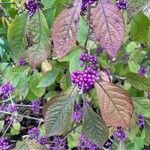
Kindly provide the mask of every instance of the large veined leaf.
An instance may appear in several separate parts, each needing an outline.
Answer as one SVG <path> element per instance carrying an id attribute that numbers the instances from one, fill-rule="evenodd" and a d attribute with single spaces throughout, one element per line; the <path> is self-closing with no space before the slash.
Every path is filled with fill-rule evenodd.
<path id="1" fill-rule="evenodd" d="M 108 128 L 107 126 L 101 117 L 96 114 L 89 106 L 86 106 L 86 112 L 82 128 L 82 133 L 87 137 L 97 144 L 101 147 L 102 147 L 104 143 L 105 143 L 108 138 L 109 134 Z"/>
<path id="2" fill-rule="evenodd" d="M 27 36 L 29 40 L 28 41 L 28 47 L 27 54 L 26 52 L 29 61 L 32 66 L 35 66 L 40 64 L 44 61 L 49 57 L 50 53 L 51 46 L 49 37 L 50 35 L 50 33 L 48 25 L 45 17 L 41 11 L 38 11 L 33 17 L 31 21 L 28 22 L 26 32 Z"/>
<path id="3" fill-rule="evenodd" d="M 141 11 L 142 11 L 142 10 L 148 2 L 150 0 L 128 0 L 128 5 L 127 9 L 128 17 L 129 20 L 137 13 Z"/>
<path id="4" fill-rule="evenodd" d="M 129 72 L 131 73 L 126 74 L 127 80 L 131 85 L 140 90 L 149 91 L 150 89 L 150 79 L 147 78 L 139 75 L 140 74 L 133 73 Z"/>
<path id="5" fill-rule="evenodd" d="M 57 57 L 58 58 L 62 57 L 68 54 L 73 46 L 75 45 L 76 41 L 77 31 L 77 27 L 78 25 L 80 12 L 81 0 L 77 0 L 74 5 L 73 7 L 67 8 L 61 12 L 61 13 L 56 19 L 53 25 L 52 32 L 52 37 L 54 44 L 54 46 Z"/>
<path id="6" fill-rule="evenodd" d="M 126 91 L 117 85 L 104 81 L 97 83 L 95 85 L 97 91 L 97 95 L 99 100 L 99 105 L 102 116 L 105 122 L 111 126 L 115 127 L 122 126 L 122 127 L 127 129 L 129 126 L 129 125 L 133 110 L 133 106 L 131 98 Z"/>
<path id="7" fill-rule="evenodd" d="M 70 92 L 70 90 L 64 93 L 59 94 L 51 99 L 49 101 L 45 106 L 45 113 L 44 111 L 45 120 L 46 132 L 49 136 L 62 134 L 70 129 L 71 117 L 72 111 L 73 113 L 73 108 L 74 102 L 76 98 L 76 94 L 74 92 L 72 93 L 72 88 Z M 72 94 L 70 94 L 71 92 Z"/>
<path id="8" fill-rule="evenodd" d="M 124 31 L 125 26 L 124 25 L 124 20 L 122 15 L 118 8 L 110 2 L 106 2 L 105 0 L 100 0 L 96 8 L 92 11 L 92 22 L 95 35 L 97 40 L 103 48 L 105 48 L 109 55 L 113 58 L 114 58 L 117 56 L 119 49 L 121 46 L 123 41 Z"/>
<path id="9" fill-rule="evenodd" d="M 27 45 L 27 41 L 25 35 L 26 25 L 27 19 L 27 15 L 20 15 L 22 16 L 18 16 L 18 17 L 15 21 L 11 23 L 8 29 L 8 40 L 13 53 L 13 57 L 16 59 L 18 59 L 24 55 L 25 54 L 25 50 Z"/>

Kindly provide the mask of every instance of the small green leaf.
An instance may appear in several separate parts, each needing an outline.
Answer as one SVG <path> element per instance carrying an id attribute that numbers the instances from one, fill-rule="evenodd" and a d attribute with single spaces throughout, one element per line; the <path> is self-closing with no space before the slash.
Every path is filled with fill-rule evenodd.
<path id="1" fill-rule="evenodd" d="M 150 79 L 147 78 L 139 75 L 140 74 L 132 73 L 131 72 L 125 75 L 127 78 L 127 80 L 131 85 L 140 90 L 149 91 L 150 89 Z"/>
<path id="2" fill-rule="evenodd" d="M 0 121 L 0 131 L 4 129 L 4 121 Z"/>
<path id="3" fill-rule="evenodd" d="M 11 134 L 14 135 L 18 135 L 20 132 L 21 127 L 20 123 L 13 123 L 13 125 L 11 129 Z"/>
<path id="4" fill-rule="evenodd" d="M 137 42 L 141 42 L 142 43 L 147 42 L 148 37 L 148 33 L 150 24 L 150 21 L 148 17 L 142 13 L 137 13 L 139 14 L 135 15 L 131 22 L 131 32 L 130 32 L 132 40 Z M 141 23 L 142 21 L 142 25 Z M 143 27 L 144 25 L 144 29 Z"/>
<path id="5" fill-rule="evenodd" d="M 64 57 L 61 59 L 59 60 L 62 61 L 69 61 L 69 67 L 70 73 L 75 70 L 83 70 L 83 67 L 80 66 L 81 62 L 82 63 L 79 59 L 80 57 L 80 53 L 81 55 L 82 51 L 80 48 L 74 47 L 76 48 L 73 48 L 72 52 L 68 55 Z"/>
<path id="6" fill-rule="evenodd" d="M 140 97 L 142 98 L 139 97 L 137 97 L 132 100 L 134 100 L 133 103 L 134 101 L 134 106 L 137 114 L 143 114 L 145 117 L 150 118 L 150 114 L 149 110 L 150 106 L 150 100 L 143 97 L 144 98 Z"/>
<path id="7" fill-rule="evenodd" d="M 82 128 L 82 133 L 90 139 L 101 147 L 103 146 L 103 145 L 106 141 L 109 135 L 108 127 L 107 126 L 101 117 L 96 114 L 90 107 L 91 106 L 86 105 L 86 112 Z"/>
<path id="8" fill-rule="evenodd" d="M 77 40 L 80 44 L 84 45 L 87 39 L 88 33 L 88 26 L 86 21 L 85 18 L 81 17 L 80 16 L 79 27 L 77 36 Z"/>
<path id="9" fill-rule="evenodd" d="M 36 96 L 41 97 L 42 97 L 45 92 L 45 88 L 41 88 L 37 87 L 37 86 L 41 80 L 42 76 L 42 74 L 37 72 L 35 73 L 34 73 L 30 79 L 29 83 L 30 85 L 29 84 L 30 88 L 30 89 Z"/>
<path id="10" fill-rule="evenodd" d="M 41 79 L 41 80 L 37 87 L 46 87 L 52 85 L 55 81 L 57 77 L 61 70 L 60 68 L 57 68 L 49 71 L 45 74 L 44 75 Z"/>

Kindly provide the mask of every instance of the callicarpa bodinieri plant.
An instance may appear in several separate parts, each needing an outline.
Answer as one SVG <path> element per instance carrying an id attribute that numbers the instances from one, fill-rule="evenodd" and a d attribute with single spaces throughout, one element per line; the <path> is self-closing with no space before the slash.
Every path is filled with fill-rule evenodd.
<path id="1" fill-rule="evenodd" d="M 149 0 L 21 0 L 14 1 L 10 0 L 1 0 L 0 3 L 0 100 L 0 150 L 150 150 L 150 47 L 150 5 Z"/>

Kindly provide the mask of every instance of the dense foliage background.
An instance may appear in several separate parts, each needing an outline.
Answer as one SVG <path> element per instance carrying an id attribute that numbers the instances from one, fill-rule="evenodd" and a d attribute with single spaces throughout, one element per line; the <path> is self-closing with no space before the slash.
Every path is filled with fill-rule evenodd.
<path id="1" fill-rule="evenodd" d="M 0 0 L 0 150 L 65 150 L 69 149 L 90 150 L 110 149 L 111 150 L 150 150 L 150 65 L 150 3 L 146 0 L 67 0 Z"/>

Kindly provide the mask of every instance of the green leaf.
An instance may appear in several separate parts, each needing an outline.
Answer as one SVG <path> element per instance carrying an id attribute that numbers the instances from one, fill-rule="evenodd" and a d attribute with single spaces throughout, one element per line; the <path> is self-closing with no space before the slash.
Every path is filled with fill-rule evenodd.
<path id="1" fill-rule="evenodd" d="M 140 67 L 139 64 L 134 61 L 130 60 L 129 59 L 128 64 L 129 68 L 131 72 L 137 73 Z"/>
<path id="2" fill-rule="evenodd" d="M 86 112 L 82 128 L 82 132 L 86 137 L 90 139 L 101 147 L 103 146 L 103 145 L 106 141 L 109 135 L 108 127 L 107 126 L 101 117 L 99 116 L 86 104 Z"/>
<path id="3" fill-rule="evenodd" d="M 4 121 L 2 119 L 0 122 L 0 130 L 1 132 L 4 128 Z"/>
<path id="4" fill-rule="evenodd" d="M 79 27 L 77 36 L 77 40 L 80 44 L 84 45 L 87 39 L 88 33 L 88 26 L 86 21 L 85 18 L 81 17 L 80 16 Z"/>
<path id="5" fill-rule="evenodd" d="M 49 71 L 45 74 L 44 75 L 41 79 L 41 80 L 37 87 L 47 87 L 53 84 L 55 81 L 57 77 L 61 70 L 60 68 L 57 68 Z"/>
<path id="6" fill-rule="evenodd" d="M 147 78 L 135 73 L 130 73 L 132 72 L 129 73 L 125 75 L 127 78 L 127 80 L 131 85 L 140 90 L 149 91 L 150 89 L 150 79 Z"/>
<path id="7" fill-rule="evenodd" d="M 54 22 L 56 9 L 52 7 L 52 8 L 45 9 L 43 12 L 43 14 L 44 14 L 47 21 L 47 22 L 49 29 L 51 29 L 53 22 Z"/>
<path id="8" fill-rule="evenodd" d="M 13 53 L 13 57 L 16 59 L 18 59 L 24 55 L 27 44 L 26 38 L 25 35 L 27 14 L 25 15 L 18 16 L 18 18 L 13 22 L 11 24 L 8 29 L 8 40 Z"/>
<path id="9" fill-rule="evenodd" d="M 73 48 L 72 52 L 70 54 L 66 56 L 59 60 L 62 61 L 69 61 L 69 67 L 70 73 L 75 70 L 83 70 L 83 66 L 82 68 L 80 65 L 82 62 L 79 60 L 80 56 L 81 52 L 82 54 L 82 50 L 79 48 L 75 48 L 77 47 Z"/>
<path id="10" fill-rule="evenodd" d="M 20 132 L 21 127 L 20 123 L 13 123 L 13 125 L 11 129 L 11 135 L 18 135 Z"/>
<path id="11" fill-rule="evenodd" d="M 37 87 L 37 86 L 41 80 L 42 76 L 42 74 L 37 72 L 35 73 L 34 73 L 30 79 L 29 83 L 30 85 L 29 84 L 30 88 L 30 89 L 36 96 L 41 97 L 42 97 L 45 92 L 45 88 L 41 88 Z"/>
<path id="12" fill-rule="evenodd" d="M 76 100 L 77 96 L 77 94 L 73 92 L 72 94 L 72 87 L 71 90 L 68 91 L 64 93 L 59 94 L 51 99 L 45 106 L 45 120 L 46 132 L 49 136 L 62 134 L 67 131 L 70 130 L 71 121 L 71 115 L 73 111 L 74 105 L 74 101 Z"/>
<path id="13" fill-rule="evenodd" d="M 148 146 L 150 145 L 150 135 L 149 137 L 150 133 L 150 125 L 146 123 L 142 132 L 144 135 L 144 139 L 143 140 L 145 145 Z"/>
<path id="14" fill-rule="evenodd" d="M 130 32 L 132 40 L 137 42 L 141 42 L 142 43 L 147 42 L 148 37 L 148 33 L 150 24 L 150 21 L 148 17 L 142 13 L 137 13 L 139 14 L 135 15 L 131 22 L 131 32 Z M 141 23 L 142 21 L 142 25 Z M 144 29 L 143 27 L 144 25 Z"/>
<path id="15" fill-rule="evenodd" d="M 144 146 L 143 140 L 139 137 L 136 137 L 134 141 L 134 150 L 142 150 Z"/>
<path id="16" fill-rule="evenodd" d="M 47 8 L 52 6 L 55 2 L 55 0 L 42 0 L 42 4 L 44 5 L 44 9 L 46 7 Z"/>
<path id="17" fill-rule="evenodd" d="M 46 19 L 44 15 L 41 11 L 38 11 L 33 17 L 31 21 L 28 22 L 26 30 L 26 34 L 28 38 L 30 40 L 27 52 L 26 52 L 28 59 L 29 63 L 34 67 L 40 64 L 49 57 L 51 49 L 51 45 L 49 37 L 50 37 L 50 33 Z"/>
<path id="18" fill-rule="evenodd" d="M 137 114 L 143 114 L 145 117 L 150 118 L 150 114 L 149 110 L 150 106 L 150 100 L 145 98 L 140 97 L 142 98 L 137 97 L 133 99 L 135 100 L 132 102 L 134 102 L 134 106 Z"/>

